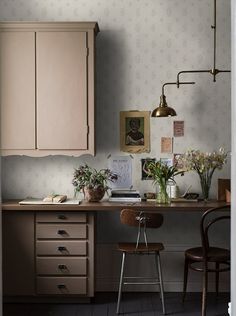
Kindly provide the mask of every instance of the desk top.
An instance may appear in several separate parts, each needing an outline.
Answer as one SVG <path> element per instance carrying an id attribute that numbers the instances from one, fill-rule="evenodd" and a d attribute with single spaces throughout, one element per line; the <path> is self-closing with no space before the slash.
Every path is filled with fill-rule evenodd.
<path id="1" fill-rule="evenodd" d="M 97 212 L 102 211 L 120 211 L 125 208 L 132 208 L 139 211 L 146 211 L 157 212 L 155 211 L 164 212 L 179 211 L 183 212 L 187 212 L 206 211 L 207 209 L 226 205 L 230 205 L 230 203 L 212 200 L 207 202 L 203 201 L 195 202 L 177 202 L 166 205 L 160 204 L 155 203 L 157 202 L 148 202 L 126 203 L 118 203 L 105 201 L 99 202 L 88 202 L 82 201 L 82 203 L 78 205 L 68 205 L 62 203 L 61 205 L 19 205 L 19 200 L 11 200 L 2 202 L 2 210 L 5 211 L 74 211 L 78 212 L 83 211 L 93 211 Z"/>

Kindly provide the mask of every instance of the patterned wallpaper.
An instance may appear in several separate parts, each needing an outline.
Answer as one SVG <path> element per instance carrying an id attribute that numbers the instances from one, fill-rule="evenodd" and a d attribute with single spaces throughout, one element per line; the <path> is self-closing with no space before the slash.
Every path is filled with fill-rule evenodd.
<path id="1" fill-rule="evenodd" d="M 21 156 L 3 157 L 2 162 L 2 189 L 4 198 L 14 198 L 30 196 L 43 196 L 52 192 L 59 192 L 73 195 L 73 188 L 71 184 L 73 169 L 83 162 L 99 167 L 107 167 L 107 155 L 127 155 L 119 151 L 119 112 L 126 110 L 153 110 L 159 102 L 162 83 L 176 80 L 176 73 L 181 70 L 198 69 L 208 69 L 212 68 L 213 40 L 211 26 L 213 22 L 213 0 L 62 0 L 0 0 L 0 20 L 61 21 L 98 21 L 101 32 L 97 38 L 97 125 L 96 129 L 97 149 L 97 157 L 83 156 L 79 158 L 60 156 L 51 156 L 44 158 L 33 158 Z M 167 102 L 177 110 L 177 119 L 185 121 L 185 135 L 174 139 L 174 153 L 181 153 L 190 148 L 198 148 L 205 151 L 211 151 L 223 146 L 230 151 L 230 74 L 219 74 L 214 84 L 210 75 L 204 74 L 188 75 L 181 78 L 197 82 L 194 86 L 184 86 L 178 89 L 174 86 L 168 86 L 166 90 Z M 152 181 L 141 181 L 141 158 L 152 157 L 171 157 L 171 154 L 160 154 L 160 137 L 173 137 L 173 118 L 163 118 L 161 119 L 151 119 L 151 152 L 147 154 L 132 154 L 133 186 L 143 192 L 152 190 Z M 221 69 L 230 69 L 230 0 L 217 0 L 217 66 Z M 192 172 L 176 180 L 182 191 L 192 184 L 192 190 L 200 191 L 197 175 Z M 230 177 L 230 160 L 223 170 L 215 174 L 211 195 L 214 197 L 216 193 L 214 187 L 217 177 Z"/>

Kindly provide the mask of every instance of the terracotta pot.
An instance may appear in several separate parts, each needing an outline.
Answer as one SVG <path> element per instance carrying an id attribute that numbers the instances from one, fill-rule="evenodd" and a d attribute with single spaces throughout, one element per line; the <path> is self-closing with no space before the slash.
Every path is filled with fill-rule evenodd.
<path id="1" fill-rule="evenodd" d="M 105 189 L 103 187 L 99 187 L 95 189 L 93 188 L 86 188 L 85 186 L 84 191 L 84 196 L 86 200 L 86 201 L 91 202 L 97 202 L 101 200 L 104 196 L 105 192 Z"/>

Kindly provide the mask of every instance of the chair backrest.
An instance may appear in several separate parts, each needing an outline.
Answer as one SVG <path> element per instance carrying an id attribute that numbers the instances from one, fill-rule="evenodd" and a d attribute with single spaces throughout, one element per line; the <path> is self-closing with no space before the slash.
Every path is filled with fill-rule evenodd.
<path id="1" fill-rule="evenodd" d="M 138 230 L 136 244 L 136 249 L 138 249 L 139 245 L 141 230 L 142 228 L 143 230 L 143 234 L 146 246 L 148 249 L 148 243 L 146 231 L 146 228 L 158 228 L 162 225 L 163 221 L 163 215 L 158 213 L 152 213 L 148 212 L 138 211 L 131 209 L 123 209 L 120 214 L 120 217 L 121 223 L 129 226 L 138 227 Z"/>
<path id="2" fill-rule="evenodd" d="M 138 211 L 131 209 L 123 209 L 120 214 L 120 219 L 122 224 L 125 224 L 129 226 L 137 227 L 141 226 L 142 227 L 146 226 L 148 228 L 158 228 L 162 225 L 163 221 L 163 215 L 159 213 L 152 213 L 148 212 Z"/>
<path id="3" fill-rule="evenodd" d="M 230 206 L 225 205 L 227 206 L 223 206 L 209 209 L 210 210 L 205 211 L 201 219 L 200 227 L 202 243 L 204 257 L 208 256 L 207 255 L 207 252 L 210 246 L 209 243 L 209 229 L 213 227 L 212 226 L 220 221 L 227 220 L 231 219 L 230 218 Z M 226 214 L 219 213 L 222 212 Z"/>

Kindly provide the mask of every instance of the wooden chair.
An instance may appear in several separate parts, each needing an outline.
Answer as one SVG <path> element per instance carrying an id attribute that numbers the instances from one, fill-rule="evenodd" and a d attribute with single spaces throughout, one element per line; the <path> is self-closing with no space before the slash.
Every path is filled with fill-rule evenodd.
<path id="1" fill-rule="evenodd" d="M 139 212 L 131 209 L 122 209 L 120 216 L 121 223 L 130 226 L 137 227 L 138 231 L 136 243 L 118 243 L 118 250 L 123 253 L 122 260 L 120 276 L 119 288 L 117 306 L 117 315 L 120 311 L 120 302 L 121 298 L 122 286 L 128 284 L 134 284 L 138 285 L 145 284 L 159 284 L 162 304 L 162 310 L 164 315 L 165 313 L 164 291 L 163 284 L 162 273 L 160 255 L 160 251 L 164 249 L 163 243 L 148 243 L 146 229 L 149 228 L 158 228 L 162 225 L 163 221 L 163 215 L 156 213 Z M 143 277 L 130 277 L 124 276 L 124 271 L 125 259 L 127 254 L 136 255 L 146 255 L 153 254 L 155 257 L 155 262 L 157 274 L 157 278 L 152 278 L 152 282 L 124 282 L 125 279 L 133 279 L 137 280 L 144 279 L 148 279 Z M 144 243 L 140 243 L 140 237 L 143 230 Z"/>
<path id="2" fill-rule="evenodd" d="M 209 245 L 209 229 L 213 227 L 211 226 L 223 220 L 230 219 L 230 215 L 217 214 L 217 212 L 222 211 L 230 211 L 230 206 L 219 207 L 210 209 L 205 212 L 201 218 L 200 227 L 202 246 L 194 248 L 187 249 L 185 252 L 184 279 L 183 288 L 183 302 L 186 296 L 188 273 L 188 269 L 190 268 L 196 271 L 199 271 L 203 273 L 202 305 L 202 316 L 206 316 L 206 300 L 208 284 L 208 272 L 215 272 L 216 292 L 218 296 L 219 280 L 219 272 L 230 271 L 230 251 L 227 249 L 217 247 Z"/>

